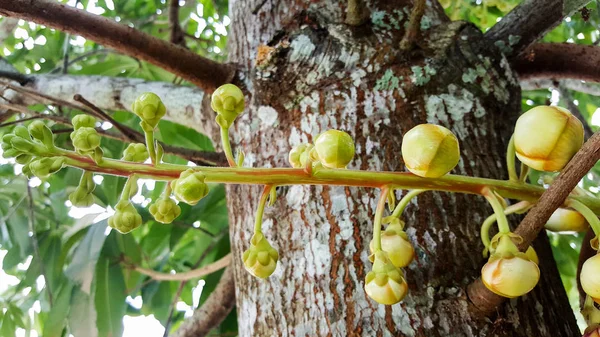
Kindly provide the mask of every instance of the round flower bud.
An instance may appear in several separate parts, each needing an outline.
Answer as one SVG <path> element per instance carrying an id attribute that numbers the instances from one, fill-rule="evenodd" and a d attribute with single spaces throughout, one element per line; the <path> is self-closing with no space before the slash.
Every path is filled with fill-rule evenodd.
<path id="1" fill-rule="evenodd" d="M 33 156 L 26 154 L 20 154 L 15 157 L 16 164 L 17 163 L 23 165 L 28 164 L 33 158 Z"/>
<path id="2" fill-rule="evenodd" d="M 22 138 L 26 140 L 31 140 L 31 138 L 28 130 L 25 126 L 19 125 L 14 128 L 12 133 L 18 137 Z"/>
<path id="3" fill-rule="evenodd" d="M 166 108 L 161 100 L 157 95 L 153 93 L 147 92 L 139 96 L 134 102 L 132 108 L 133 112 L 144 122 L 153 129 L 157 125 L 160 120 L 166 113 Z"/>
<path id="4" fill-rule="evenodd" d="M 145 144 L 139 143 L 130 143 L 123 153 L 123 160 L 132 162 L 136 162 L 140 163 L 145 161 L 149 158 L 149 154 Z"/>
<path id="5" fill-rule="evenodd" d="M 64 163 L 64 157 L 46 157 L 42 158 L 32 161 L 29 165 L 29 169 L 31 173 L 41 179 L 46 179 L 52 174 L 57 172 L 63 167 Z"/>
<path id="6" fill-rule="evenodd" d="M 561 170 L 581 147 L 584 140 L 584 130 L 581 122 L 566 109 L 552 106 L 539 106 L 529 110 L 520 116 L 515 125 L 514 140 L 516 155 L 521 162 L 535 170 L 555 172 Z"/>
<path id="7" fill-rule="evenodd" d="M 28 129 L 30 133 L 33 138 L 38 140 L 42 143 L 47 147 L 53 147 L 53 136 L 52 132 L 42 121 L 37 120 L 28 125 Z"/>
<path id="8" fill-rule="evenodd" d="M 211 100 L 211 108 L 225 121 L 227 125 L 221 125 L 224 127 L 228 127 L 237 117 L 237 116 L 243 112 L 245 105 L 245 99 L 242 91 L 236 86 L 232 84 L 225 84 L 216 89 L 212 95 Z"/>
<path id="9" fill-rule="evenodd" d="M 115 214 L 108 219 L 108 225 L 113 228 L 124 234 L 125 234 L 139 227 L 142 223 L 142 219 L 141 217 L 135 208 L 130 202 L 124 203 L 117 203 L 116 208 Z"/>
<path id="10" fill-rule="evenodd" d="M 156 221 L 164 224 L 168 224 L 170 223 L 181 214 L 181 209 L 172 199 L 169 198 L 165 199 L 159 199 L 153 204 L 149 207 L 149 211 Z"/>
<path id="11" fill-rule="evenodd" d="M 300 145 L 293 147 L 289 154 L 288 158 L 290 165 L 294 168 L 303 168 L 306 164 L 310 151 L 315 147 L 311 144 L 300 144 Z"/>
<path id="12" fill-rule="evenodd" d="M 83 189 L 79 187 L 76 190 L 69 195 L 69 199 L 72 205 L 76 207 L 88 207 L 92 206 L 95 202 L 95 199 L 93 194 L 87 192 Z"/>
<path id="13" fill-rule="evenodd" d="M 30 137 L 24 138 L 18 136 L 10 139 L 11 147 L 18 151 L 28 153 L 33 151 L 34 149 L 34 144 L 30 141 Z"/>
<path id="14" fill-rule="evenodd" d="M 502 235 L 499 240 L 498 246 L 495 251 L 482 269 L 481 273 L 481 277 L 484 284 L 489 290 L 501 296 L 509 298 L 513 298 L 521 296 L 531 291 L 537 284 L 539 280 L 540 274 L 537 264 L 533 261 L 524 253 L 520 253 L 515 245 L 512 241 L 509 235 Z"/>
<path id="15" fill-rule="evenodd" d="M 400 220 L 396 218 L 397 222 L 396 221 L 390 224 L 381 234 L 381 247 L 383 251 L 387 253 L 389 259 L 395 267 L 402 268 L 408 266 L 414 258 L 415 252 L 413 247 L 409 240 L 407 235 L 403 230 L 403 226 Z M 371 240 L 370 247 L 372 254 L 373 252 L 374 242 Z"/>
<path id="16" fill-rule="evenodd" d="M 582 267 L 580 277 L 580 282 L 583 289 L 596 303 L 600 304 L 600 254 L 596 254 L 596 255 L 586 260 Z"/>
<path id="17" fill-rule="evenodd" d="M 547 223 L 545 225 L 545 229 L 555 232 L 582 232 L 586 230 L 589 226 L 589 224 L 585 218 L 578 212 L 574 210 L 562 208 L 558 208 L 551 216 Z"/>
<path id="18" fill-rule="evenodd" d="M 72 124 L 75 130 L 77 130 L 83 127 L 93 128 L 95 127 L 96 119 L 93 117 L 85 114 L 81 114 L 72 118 Z"/>
<path id="19" fill-rule="evenodd" d="M 402 270 L 396 267 L 388 258 L 386 252 L 379 251 L 374 254 L 374 260 L 373 269 L 367 275 L 365 281 L 365 291 L 370 298 L 381 304 L 388 305 L 392 305 L 401 301 L 408 294 L 408 286 L 405 280 Z"/>
<path id="20" fill-rule="evenodd" d="M 403 159 L 408 170 L 412 173 L 422 177 L 435 178 L 443 176 L 452 170 L 458 163 L 460 159 L 460 152 L 458 140 L 454 134 L 448 129 L 442 126 L 431 124 L 420 124 L 411 129 L 404 135 L 401 148 Z"/>
<path id="21" fill-rule="evenodd" d="M 318 136 L 314 142 L 314 149 L 316 152 L 318 159 L 324 167 L 331 168 L 346 168 L 346 167 L 354 157 L 355 151 L 354 141 L 350 135 L 342 131 L 336 130 L 328 130 Z"/>
<path id="22" fill-rule="evenodd" d="M 279 255 L 277 251 L 271 246 L 262 233 L 255 233 L 251 239 L 251 247 L 243 253 L 243 261 L 245 269 L 252 275 L 263 279 L 268 277 L 273 273 L 276 268 Z"/>
<path id="23" fill-rule="evenodd" d="M 82 152 L 89 152 L 94 150 L 101 145 L 100 144 L 101 138 L 98 133 L 94 128 L 88 127 L 82 127 L 77 130 L 72 132 L 70 136 L 74 147 L 77 151 Z"/>
<path id="24" fill-rule="evenodd" d="M 195 205 L 204 197 L 208 194 L 209 190 L 207 185 L 205 182 L 205 176 L 201 172 L 197 172 L 192 169 L 188 169 L 180 174 L 179 179 L 172 181 L 171 186 L 177 199 L 191 205 Z"/>

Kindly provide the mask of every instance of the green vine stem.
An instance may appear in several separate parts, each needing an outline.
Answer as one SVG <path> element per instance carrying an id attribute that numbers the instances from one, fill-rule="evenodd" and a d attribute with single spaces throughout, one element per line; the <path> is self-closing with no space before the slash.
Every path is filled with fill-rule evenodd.
<path id="1" fill-rule="evenodd" d="M 487 217 L 481 227 L 481 240 L 484 245 L 485 249 L 483 255 L 487 258 L 487 254 L 491 241 L 489 235 L 490 228 L 492 224 L 496 222 L 497 217 L 495 213 Z M 504 214 L 509 215 L 515 213 L 520 213 L 526 211 L 534 205 L 531 203 L 526 201 L 522 201 L 504 209 Z"/>
<path id="2" fill-rule="evenodd" d="M 499 233 L 509 233 L 510 229 L 506 215 L 505 210 L 498 198 L 493 191 L 486 187 L 483 191 L 483 195 L 488 201 L 492 207 L 498 223 Z"/>
<path id="3" fill-rule="evenodd" d="M 421 193 L 427 191 L 423 189 L 416 189 L 408 192 L 399 202 L 392 214 L 393 217 L 399 218 L 402 214 L 404 210 L 413 198 L 415 197 Z"/>
<path id="4" fill-rule="evenodd" d="M 574 209 L 584 216 L 584 217 L 588 222 L 592 228 L 596 236 L 600 235 L 600 221 L 596 215 L 591 209 L 581 202 L 576 200 L 571 199 L 566 202 L 567 206 Z"/>
<path id="5" fill-rule="evenodd" d="M 523 163 L 521 163 L 520 168 L 519 181 L 525 183 L 527 180 L 529 172 L 529 167 Z"/>
<path id="6" fill-rule="evenodd" d="M 262 233 L 262 222 L 264 210 L 265 207 L 271 191 L 273 187 L 273 186 L 269 185 L 265 185 L 262 193 L 260 199 L 258 207 L 256 213 L 255 218 L 254 234 Z"/>
<path id="7" fill-rule="evenodd" d="M 383 214 L 385 207 L 389 190 L 389 186 L 385 186 L 381 188 L 381 189 L 379 198 L 374 218 L 373 231 L 373 238 L 374 246 L 373 253 L 375 253 L 382 250 L 381 245 L 381 225 Z"/>
<path id="8" fill-rule="evenodd" d="M 237 166 L 234 159 L 230 143 L 229 136 L 229 128 L 227 128 L 221 127 L 220 130 L 221 140 L 224 152 L 226 156 L 228 162 L 231 167 L 235 167 Z"/>
<path id="9" fill-rule="evenodd" d="M 407 172 L 375 172 L 371 171 L 321 168 L 308 173 L 302 168 L 246 168 L 210 167 L 196 166 L 195 170 L 203 173 L 206 182 L 217 183 L 238 184 L 275 185 L 327 185 L 380 188 L 384 186 L 401 189 L 422 189 L 482 195 L 485 188 L 492 189 L 505 198 L 536 202 L 545 190 L 544 188 L 519 182 L 455 175 L 445 175 L 439 178 L 422 178 Z M 101 163 L 97 164 L 90 158 L 71 151 L 60 149 L 58 153 L 65 158 L 65 165 L 104 174 L 119 176 L 128 176 L 135 174 L 142 178 L 146 178 L 161 181 L 170 181 L 179 177 L 180 173 L 188 169 L 188 166 L 163 163 L 158 168 L 149 164 L 128 162 L 106 158 Z M 600 215 L 600 200 L 592 197 L 580 195 L 571 195 L 568 200 L 578 200 L 590 208 L 596 213 Z M 47 155 L 51 157 L 56 155 Z"/>
<path id="10" fill-rule="evenodd" d="M 515 164 L 515 157 L 516 155 L 515 150 L 514 139 L 514 135 L 512 135 L 509 142 L 506 153 L 506 160 L 509 178 L 510 181 L 519 181 L 519 176 L 517 176 Z"/>
<path id="11" fill-rule="evenodd" d="M 154 132 L 153 130 L 149 131 L 144 130 L 145 136 L 145 140 L 149 155 L 151 159 L 152 165 L 157 165 L 155 143 L 154 136 Z"/>

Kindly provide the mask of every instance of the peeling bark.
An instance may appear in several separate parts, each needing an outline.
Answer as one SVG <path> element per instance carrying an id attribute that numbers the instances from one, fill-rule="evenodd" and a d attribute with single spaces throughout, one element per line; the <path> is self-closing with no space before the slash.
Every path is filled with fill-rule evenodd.
<path id="1" fill-rule="evenodd" d="M 287 151 L 330 128 L 346 130 L 355 138 L 357 154 L 349 169 L 400 171 L 404 169 L 400 153 L 401 136 L 418 123 L 437 123 L 450 128 L 459 138 L 463 157 L 454 173 L 494 178 L 506 178 L 504 151 L 515 121 L 520 111 L 520 87 L 515 75 L 501 52 L 487 41 L 476 28 L 464 23 L 442 24 L 446 18 L 429 3 L 421 23 L 423 37 L 412 52 L 401 54 L 397 51 L 412 4 L 408 1 L 366 1 L 371 14 L 370 22 L 359 29 L 343 26 L 344 10 L 339 1 L 323 0 L 309 2 L 267 1 L 255 20 L 245 20 L 260 0 L 230 1 L 232 21 L 229 54 L 233 62 L 246 66 L 248 76 L 241 81 L 252 95 L 249 107 L 232 129 L 233 143 L 246 151 L 246 166 L 287 166 Z M 478 277 L 484 262 L 479 232 L 481 223 L 492 211 L 483 198 L 469 195 L 430 192 L 420 195 L 406 210 L 407 233 L 416 250 L 416 260 L 406 270 L 410 293 L 404 301 L 394 306 L 379 305 L 367 298 L 363 289 L 365 277 L 370 268 L 368 246 L 372 232 L 372 218 L 378 192 L 360 188 L 305 186 L 280 187 L 278 202 L 266 211 L 262 230 L 280 254 L 279 266 L 268 280 L 257 280 L 244 271 L 241 256 L 251 237 L 252 221 L 260 192 L 260 187 L 232 186 L 228 188 L 232 244 L 240 336 L 580 336 L 546 239 L 541 237 L 535 245 L 541 258 L 542 280 L 534 291 L 522 298 L 505 303 L 494 317 L 486 318 L 473 311 L 463 288 Z M 254 66 L 259 45 L 269 45 L 269 55 L 261 54 L 258 68 Z"/>
<path id="2" fill-rule="evenodd" d="M 116 110 L 131 111 L 132 104 L 139 95 L 145 92 L 152 92 L 157 94 L 163 101 L 168 110 L 165 119 L 188 126 L 202 133 L 210 134 L 214 126 L 214 112 L 209 109 L 202 109 L 209 97 L 196 87 L 186 87 L 164 82 L 151 82 L 140 79 L 99 76 L 45 75 L 30 76 L 31 80 L 26 87 L 56 98 L 74 103 L 73 96 L 79 94 L 101 109 L 114 111 Z M 53 102 L 37 100 L 28 95 L 22 95 L 8 89 L 0 92 L 13 102 L 28 105 L 43 103 L 48 104 Z"/>

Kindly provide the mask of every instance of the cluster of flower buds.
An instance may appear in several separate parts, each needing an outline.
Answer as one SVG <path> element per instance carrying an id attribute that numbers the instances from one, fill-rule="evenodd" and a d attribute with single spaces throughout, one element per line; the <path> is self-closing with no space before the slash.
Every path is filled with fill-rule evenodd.
<path id="1" fill-rule="evenodd" d="M 351 136 L 345 132 L 338 130 L 328 130 L 317 136 L 314 141 L 314 144 L 301 144 L 293 148 L 290 152 L 288 158 L 291 166 L 295 168 L 300 168 L 304 167 L 310 163 L 320 164 L 324 167 L 334 169 L 342 169 L 346 168 L 355 155 L 355 147 L 354 142 Z"/>
<path id="2" fill-rule="evenodd" d="M 483 267 L 481 272 L 483 284 L 491 291 L 501 296 L 509 298 L 513 298 L 521 296 L 531 291 L 537 284 L 539 280 L 540 274 L 537 255 L 531 247 L 526 254 L 519 251 L 513 240 L 522 240 L 522 238 L 512 233 L 498 233 L 492 240 L 490 251 L 492 253 L 488 261 Z"/>
<path id="3" fill-rule="evenodd" d="M 581 122 L 566 109 L 553 106 L 538 106 L 522 114 L 516 122 L 514 134 L 514 143 L 516 154 L 520 161 L 526 165 L 536 170 L 554 172 L 562 170 L 580 148 L 584 140 L 584 130 Z"/>
<path id="4" fill-rule="evenodd" d="M 177 200 L 184 202 L 190 205 L 195 205 L 208 194 L 209 190 L 208 186 L 205 182 L 205 177 L 201 172 L 195 171 L 192 169 L 188 169 L 180 174 L 179 178 L 171 182 L 171 187 Z"/>
<path id="5" fill-rule="evenodd" d="M 410 130 L 404 135 L 401 148 L 402 156 L 407 169 L 412 173 L 421 177 L 436 178 L 443 176 L 452 170 L 458 163 L 460 159 L 460 151 L 458 141 L 455 135 L 448 129 L 442 126 L 431 124 L 422 124 L 416 126 Z"/>
<path id="6" fill-rule="evenodd" d="M 138 180 L 136 176 L 130 176 L 124 187 L 119 201 L 115 207 L 115 212 L 108 220 L 108 225 L 113 228 L 124 234 L 129 232 L 141 226 L 142 222 L 142 218 L 133 205 L 130 200 L 138 191 L 137 180 Z"/>
<path id="7" fill-rule="evenodd" d="M 126 161 L 140 163 L 144 162 L 149 158 L 149 154 L 145 144 L 139 143 L 130 143 L 123 153 L 122 159 Z"/>
<path id="8" fill-rule="evenodd" d="M 88 207 L 93 205 L 95 200 L 94 197 L 93 192 L 95 188 L 95 184 L 93 178 L 92 172 L 87 171 L 83 173 L 80 182 L 76 190 L 69 195 L 69 199 L 73 206 L 80 207 Z"/>
<path id="9" fill-rule="evenodd" d="M 94 127 L 96 119 L 88 115 L 78 115 L 73 118 L 72 122 L 74 130 L 70 135 L 73 146 L 77 152 L 82 154 L 91 155 L 96 159 L 96 152 L 100 150 L 100 144 L 101 138 L 100 136 Z"/>

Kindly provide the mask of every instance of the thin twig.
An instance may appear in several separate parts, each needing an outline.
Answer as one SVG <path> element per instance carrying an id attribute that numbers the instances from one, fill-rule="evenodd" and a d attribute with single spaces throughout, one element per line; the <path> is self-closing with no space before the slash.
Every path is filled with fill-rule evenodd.
<path id="1" fill-rule="evenodd" d="M 557 88 L 561 97 L 562 97 L 571 113 L 580 120 L 583 126 L 586 140 L 588 139 L 593 135 L 593 131 L 591 129 L 587 120 L 583 115 L 577 105 L 575 105 L 574 100 L 571 94 L 567 88 L 563 84 L 559 84 Z"/>
<path id="2" fill-rule="evenodd" d="M 91 109 L 95 113 L 97 117 L 104 121 L 106 121 L 110 123 L 130 141 L 133 142 L 144 142 L 144 136 L 134 130 L 127 127 L 113 119 L 112 117 L 99 108 L 79 94 L 73 96 L 74 100 L 81 103 Z"/>
<path id="3" fill-rule="evenodd" d="M 179 0 L 171 0 L 169 6 L 169 18 L 170 38 L 170 42 L 185 47 L 185 41 L 183 32 L 179 22 Z"/>
<path id="4" fill-rule="evenodd" d="M 17 82 L 21 85 L 25 85 L 33 80 L 33 77 L 19 73 L 10 71 L 0 70 L 0 78 L 3 78 L 12 80 Z M 7 88 L 3 88 L 3 90 L 1 91 L 3 91 Z"/>
<path id="5" fill-rule="evenodd" d="M 14 121 L 1 124 L 0 123 L 0 128 L 18 124 L 33 120 L 39 119 L 43 119 L 45 117 L 39 116 L 32 116 L 34 117 L 30 117 L 17 120 Z"/>
<path id="6" fill-rule="evenodd" d="M 401 41 L 400 45 L 400 49 L 406 51 L 412 49 L 415 41 L 420 31 L 420 25 L 421 19 L 425 12 L 426 4 L 426 0 L 415 0 L 414 5 L 410 17 L 409 24 Z"/>
<path id="7" fill-rule="evenodd" d="M 41 274 L 44 279 L 45 284 L 48 296 L 50 307 L 52 307 L 53 303 L 53 298 L 48 276 L 47 276 L 44 263 L 41 259 L 37 237 L 34 225 L 35 214 L 34 207 L 34 203 L 30 187 L 28 182 L 26 182 L 27 186 L 27 194 L 29 201 L 29 230 L 31 234 L 32 243 L 34 254 L 35 259 L 39 262 Z"/>
<path id="8" fill-rule="evenodd" d="M 70 66 L 78 62 L 96 54 L 105 53 L 111 53 L 118 54 L 122 54 L 112 49 L 106 48 L 101 48 L 99 49 L 94 49 L 68 61 L 67 66 Z M 59 66 L 53 69 L 48 73 L 53 74 L 63 71 L 61 70 L 64 68 L 64 64 L 61 66 Z"/>
<path id="9" fill-rule="evenodd" d="M 596 132 L 583 146 L 571 160 L 546 191 L 541 196 L 537 203 L 527 214 L 516 229 L 514 233 L 524 238 L 518 245 L 519 250 L 523 252 L 530 246 L 532 242 L 538 235 L 554 211 L 561 206 L 579 182 L 590 170 L 600 158 L 600 132 Z M 493 293 L 486 288 L 481 281 L 481 279 L 477 279 L 475 282 L 468 286 L 468 292 L 469 298 L 475 307 L 484 315 L 488 315 L 494 312 L 499 305 L 506 299 Z"/>
<path id="10" fill-rule="evenodd" d="M 21 197 L 21 198 L 7 213 L 2 219 L 0 222 L 6 222 L 14 213 L 18 208 L 22 202 L 23 202 L 26 197 L 26 195 L 25 195 Z M 10 186 L 10 183 L 8 183 L 7 186 Z"/>

